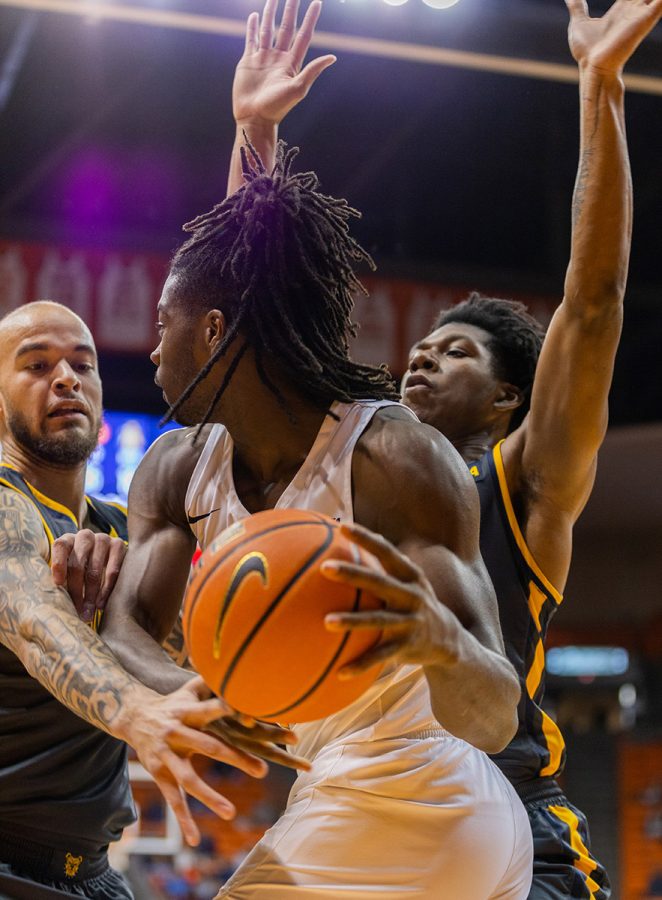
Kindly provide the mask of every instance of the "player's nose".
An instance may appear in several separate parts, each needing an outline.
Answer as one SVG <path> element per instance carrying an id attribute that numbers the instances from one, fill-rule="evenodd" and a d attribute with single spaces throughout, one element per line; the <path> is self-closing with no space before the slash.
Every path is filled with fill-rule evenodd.
<path id="1" fill-rule="evenodd" d="M 421 369 L 434 371 L 438 369 L 438 365 L 436 361 L 429 351 L 419 348 L 418 348 L 409 359 L 409 371 L 413 373 Z"/>
<path id="2" fill-rule="evenodd" d="M 54 372 L 53 388 L 57 391 L 68 390 L 79 390 L 81 385 L 80 379 L 78 375 L 68 362 L 62 361 L 58 366 Z"/>

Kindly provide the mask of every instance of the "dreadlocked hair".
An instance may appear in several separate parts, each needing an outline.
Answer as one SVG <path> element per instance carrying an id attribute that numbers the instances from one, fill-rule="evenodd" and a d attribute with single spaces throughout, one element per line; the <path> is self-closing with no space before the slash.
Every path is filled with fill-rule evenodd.
<path id="1" fill-rule="evenodd" d="M 237 335 L 243 339 L 201 423 L 208 422 L 246 349 L 252 348 L 259 377 L 286 410 L 285 398 L 267 374 L 264 362 L 270 358 L 306 398 L 324 408 L 333 400 L 399 398 L 396 386 L 387 368 L 364 365 L 349 359 L 349 341 L 357 332 L 351 320 L 355 292 L 367 293 L 354 272 L 356 263 L 365 262 L 374 270 L 374 261 L 349 233 L 348 219 L 361 215 L 344 201 L 318 193 L 319 178 L 312 172 L 292 174 L 292 165 L 299 150 L 279 142 L 274 169 L 269 174 L 249 141 L 241 150 L 244 186 L 208 212 L 183 226 L 191 237 L 175 252 L 169 273 L 177 278 L 176 294 L 184 298 L 192 315 L 219 304 L 228 322 L 227 331 L 210 359 L 169 410 L 170 419 L 225 354 Z"/>
<path id="2" fill-rule="evenodd" d="M 517 301 L 487 297 L 473 291 L 464 301 L 440 313 L 433 326 L 433 330 L 452 322 L 460 322 L 480 327 L 491 335 L 488 347 L 493 357 L 495 373 L 498 378 L 508 382 L 521 390 L 524 398 L 523 402 L 515 411 L 510 422 L 509 431 L 513 431 L 522 422 L 530 407 L 531 392 L 536 368 L 545 332 L 539 322 L 529 314 L 525 305 Z"/>

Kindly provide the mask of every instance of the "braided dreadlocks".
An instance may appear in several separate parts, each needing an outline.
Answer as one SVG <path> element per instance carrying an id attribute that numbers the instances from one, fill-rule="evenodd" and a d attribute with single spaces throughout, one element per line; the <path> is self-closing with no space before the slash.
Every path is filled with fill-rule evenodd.
<path id="1" fill-rule="evenodd" d="M 249 142 L 242 150 L 242 166 L 245 185 L 207 213 L 183 226 L 192 236 L 175 252 L 169 274 L 177 277 L 178 293 L 185 297 L 192 315 L 219 304 L 229 325 L 214 354 L 171 407 L 168 415 L 171 419 L 239 335 L 243 339 L 201 423 L 207 422 L 249 345 L 253 350 L 258 376 L 286 409 L 284 398 L 265 370 L 265 358 L 278 365 L 284 377 L 311 401 L 324 409 L 334 400 L 398 398 L 397 389 L 387 368 L 363 365 L 349 358 L 349 340 L 357 331 L 351 320 L 355 292 L 367 293 L 354 272 L 354 264 L 365 260 L 374 270 L 372 258 L 349 234 L 348 219 L 361 216 L 343 200 L 330 198 L 318 192 L 319 181 L 313 172 L 292 174 L 292 164 L 299 151 L 279 141 L 274 168 L 270 174 Z"/>

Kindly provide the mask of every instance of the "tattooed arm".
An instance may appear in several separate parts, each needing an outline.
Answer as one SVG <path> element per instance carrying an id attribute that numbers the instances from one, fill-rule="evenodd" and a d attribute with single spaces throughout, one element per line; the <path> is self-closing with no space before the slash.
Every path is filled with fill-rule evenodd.
<path id="1" fill-rule="evenodd" d="M 632 189 L 625 129 L 623 66 L 662 15 L 662 0 L 616 0 L 602 18 L 590 18 L 584 0 L 566 0 L 570 13 L 569 44 L 580 71 L 580 157 L 573 201 L 571 250 L 563 301 L 552 319 L 542 349 L 533 385 L 530 414 L 522 427 L 505 439 L 503 454 L 508 484 L 520 508 L 518 516 L 531 552 L 546 576 L 562 591 L 570 563 L 572 527 L 590 494 L 595 476 L 597 454 L 607 428 L 609 391 L 621 328 L 632 231 Z"/>
<path id="2" fill-rule="evenodd" d="M 63 704 L 92 725 L 132 745 L 145 768 L 150 772 L 175 812 L 189 843 L 197 843 L 199 836 L 181 789 L 203 802 L 223 818 L 232 818 L 235 808 L 197 776 L 189 758 L 196 752 L 239 767 L 253 775 L 262 775 L 267 770 L 263 762 L 203 732 L 203 728 L 229 710 L 221 699 L 203 700 L 209 693 L 198 678 L 174 693 L 161 697 L 128 674 L 93 630 L 79 619 L 68 595 L 55 585 L 45 559 L 48 549 L 41 521 L 29 500 L 11 489 L 0 487 L 0 641 L 19 658 L 29 674 L 37 680 Z"/>
<path id="3" fill-rule="evenodd" d="M 182 613 L 180 612 L 171 632 L 162 644 L 163 648 L 173 662 L 184 669 L 193 670 L 193 668 L 188 657 L 183 631 L 183 626 Z"/>

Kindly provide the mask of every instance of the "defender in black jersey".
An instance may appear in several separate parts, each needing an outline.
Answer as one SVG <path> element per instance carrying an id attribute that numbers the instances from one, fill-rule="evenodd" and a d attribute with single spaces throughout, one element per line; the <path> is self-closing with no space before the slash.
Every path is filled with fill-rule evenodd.
<path id="1" fill-rule="evenodd" d="M 107 848 L 135 818 L 127 771 L 126 745 L 70 711 L 30 675 L 14 653 L 0 645 L 0 862 L 10 867 L 12 873 L 59 886 L 63 891 L 73 887 L 81 896 L 123 898 L 132 896 L 123 878 L 108 867 Z M 9 464 L 0 464 L 0 486 L 24 496 L 35 507 L 51 548 L 54 539 L 79 527 L 75 516 L 68 508 L 44 495 Z M 126 515 L 124 508 L 85 496 L 87 515 L 85 524 L 93 530 L 127 540 Z"/>
<path id="2" fill-rule="evenodd" d="M 594 481 L 597 454 L 607 426 L 607 400 L 620 332 L 631 235 L 631 184 L 625 135 L 622 70 L 633 51 L 662 16 L 662 2 L 616 2 L 602 19 L 590 19 L 584 0 L 566 0 L 571 14 L 570 46 L 580 68 L 581 156 L 573 207 L 572 252 L 562 301 L 545 335 L 521 304 L 475 295 L 440 315 L 431 333 L 412 348 L 402 399 L 422 420 L 446 434 L 469 465 L 477 486 L 481 505 L 481 550 L 496 591 L 507 654 L 519 673 L 522 690 L 517 734 L 511 744 L 494 758 L 516 788 L 527 809 L 534 838 L 534 874 L 530 898 L 538 900 L 566 897 L 605 900 L 611 893 L 605 869 L 591 856 L 586 817 L 566 800 L 555 779 L 563 769 L 566 748 L 558 728 L 541 708 L 545 674 L 544 642 L 549 621 L 561 602 L 570 563 L 573 526 L 588 498 Z"/>
<path id="3" fill-rule="evenodd" d="M 82 320 L 57 303 L 30 304 L 0 320 L 0 437 L 3 443 L 0 470 L 0 897 L 47 897 L 47 886 L 94 900 L 125 900 L 132 895 L 122 877 L 108 867 L 107 847 L 134 818 L 127 773 L 125 742 L 131 743 L 175 810 L 189 840 L 195 844 L 197 832 L 181 793 L 182 786 L 227 819 L 234 809 L 195 775 L 189 756 L 197 751 L 261 775 L 264 763 L 227 746 L 201 730 L 228 709 L 221 700 L 200 701 L 204 691 L 200 679 L 191 682 L 175 695 L 161 697 L 127 674 L 90 627 L 79 619 L 69 597 L 55 586 L 48 564 L 54 539 L 80 527 L 126 540 L 126 515 L 122 508 L 84 495 L 86 461 L 97 443 L 101 413 L 101 388 L 92 339 Z"/>

